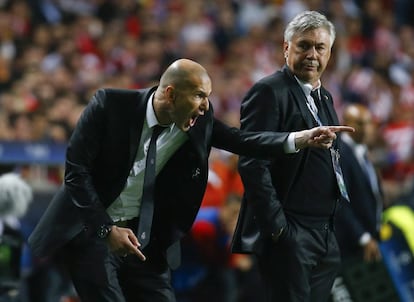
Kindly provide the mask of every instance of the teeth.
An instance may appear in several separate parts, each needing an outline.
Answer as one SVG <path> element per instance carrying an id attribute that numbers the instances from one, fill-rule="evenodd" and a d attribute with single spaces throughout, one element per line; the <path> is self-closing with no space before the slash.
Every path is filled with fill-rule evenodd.
<path id="1" fill-rule="evenodd" d="M 190 123 L 189 121 L 191 127 L 195 125 L 197 118 L 197 116 L 195 116 L 195 117 L 190 119 Z"/>

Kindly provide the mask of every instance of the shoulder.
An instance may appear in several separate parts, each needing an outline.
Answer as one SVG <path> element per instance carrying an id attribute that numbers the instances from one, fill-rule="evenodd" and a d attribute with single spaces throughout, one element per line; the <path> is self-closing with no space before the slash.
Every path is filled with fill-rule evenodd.
<path id="1" fill-rule="evenodd" d="M 351 152 L 352 150 L 352 148 L 348 142 L 344 139 L 343 140 L 342 134 L 338 134 L 338 144 L 340 149 L 347 152 Z"/>
<path id="2" fill-rule="evenodd" d="M 287 102 L 291 99 L 292 91 L 296 91 L 300 88 L 295 80 L 290 78 L 288 74 L 282 69 L 257 81 L 246 94 L 244 98 L 244 103 L 252 103 L 260 102 L 260 103 L 264 110 L 269 110 L 264 107 L 268 106 L 272 107 L 277 103 L 282 103 Z"/>
<path id="3" fill-rule="evenodd" d="M 283 95 L 287 94 L 289 90 L 293 89 L 297 89 L 299 87 L 296 81 L 289 73 L 287 67 L 285 67 L 269 75 L 262 78 L 255 83 L 250 90 L 250 93 L 257 93 L 257 91 L 266 91 L 274 95 Z"/>
<path id="4" fill-rule="evenodd" d="M 100 111 L 111 112 L 135 112 L 135 108 L 144 108 L 147 101 L 155 88 L 141 89 L 124 89 L 106 88 L 102 88 L 97 90 L 90 100 L 88 104 L 88 109 L 92 112 Z"/>
<path id="5" fill-rule="evenodd" d="M 341 138 L 341 134 L 339 134 L 338 144 L 341 158 L 345 161 L 349 162 L 350 161 L 357 160 L 355 155 L 354 148 L 345 140 Z"/>
<path id="6" fill-rule="evenodd" d="M 154 88 L 140 89 L 126 89 L 106 88 L 102 88 L 97 90 L 93 97 L 95 100 L 103 102 L 121 102 L 136 101 L 142 99 L 148 99 L 151 93 L 155 90 L 155 86 Z"/>
<path id="7" fill-rule="evenodd" d="M 279 70 L 258 80 L 255 84 L 256 85 L 264 86 L 275 87 L 276 84 L 278 86 L 284 84 L 288 79 L 286 75 L 284 74 L 283 70 Z"/>
<path id="8" fill-rule="evenodd" d="M 320 90 L 321 94 L 321 97 L 326 101 L 328 101 L 333 102 L 333 98 L 331 94 L 325 87 L 321 86 Z"/>

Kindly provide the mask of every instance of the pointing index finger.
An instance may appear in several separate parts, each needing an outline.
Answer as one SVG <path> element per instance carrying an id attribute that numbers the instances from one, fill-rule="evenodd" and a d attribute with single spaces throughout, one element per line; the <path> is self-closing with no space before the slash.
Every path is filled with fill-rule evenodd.
<path id="1" fill-rule="evenodd" d="M 347 126 L 328 126 L 329 130 L 333 132 L 355 132 L 355 129 L 353 127 Z"/>

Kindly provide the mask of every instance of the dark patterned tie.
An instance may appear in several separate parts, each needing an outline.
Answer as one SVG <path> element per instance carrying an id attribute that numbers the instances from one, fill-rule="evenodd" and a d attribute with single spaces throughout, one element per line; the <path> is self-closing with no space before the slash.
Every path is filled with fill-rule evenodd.
<path id="1" fill-rule="evenodd" d="M 339 151 L 331 147 L 330 150 L 331 158 L 339 190 L 341 195 L 343 199 L 349 202 L 350 201 L 348 193 L 344 182 L 342 170 L 339 161 Z M 316 90 L 311 91 L 311 96 L 315 102 L 318 109 L 317 115 L 313 114 L 319 125 L 320 126 L 329 122 L 326 114 L 325 109 L 321 101 L 319 94 L 319 89 L 314 89 Z"/>
<path id="2" fill-rule="evenodd" d="M 144 178 L 143 191 L 141 202 L 140 215 L 138 229 L 138 236 L 140 244 L 142 249 L 149 243 L 154 209 L 154 193 L 153 191 L 155 182 L 156 174 L 156 143 L 157 139 L 160 134 L 165 128 L 158 125 L 153 127 L 153 132 L 150 141 L 147 154 Z"/>
<path id="3" fill-rule="evenodd" d="M 323 108 L 319 94 L 319 89 L 315 89 L 317 90 L 313 90 L 310 95 L 313 99 L 317 108 L 318 108 L 317 113 L 319 119 L 318 123 L 319 125 L 326 124 L 324 125 L 329 124 L 328 121 L 324 108 Z"/>

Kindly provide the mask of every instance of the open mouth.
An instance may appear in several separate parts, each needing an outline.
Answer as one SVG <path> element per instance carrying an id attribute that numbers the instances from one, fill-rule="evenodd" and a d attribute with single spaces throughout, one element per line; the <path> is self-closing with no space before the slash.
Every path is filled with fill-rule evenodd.
<path id="1" fill-rule="evenodd" d="M 194 115 L 190 118 L 189 123 L 190 127 L 193 127 L 195 124 L 198 117 L 198 115 Z"/>

